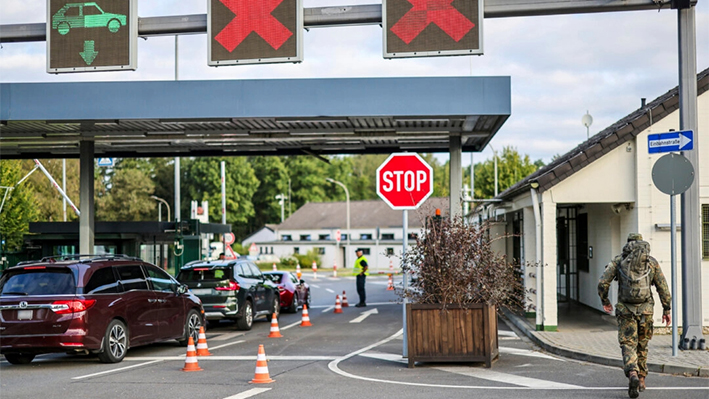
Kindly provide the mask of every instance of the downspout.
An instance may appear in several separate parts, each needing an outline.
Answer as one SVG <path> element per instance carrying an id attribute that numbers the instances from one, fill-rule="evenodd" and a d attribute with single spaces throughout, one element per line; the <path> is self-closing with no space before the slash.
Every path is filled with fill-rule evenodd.
<path id="1" fill-rule="evenodd" d="M 541 214 L 540 215 L 538 195 L 536 188 L 530 188 L 533 206 L 535 222 L 536 265 L 537 269 L 536 278 L 536 291 L 537 295 L 536 314 L 536 326 L 537 330 L 543 329 L 543 295 L 542 288 L 543 272 L 544 268 L 541 264 L 542 238 L 541 240 L 542 229 Z"/>

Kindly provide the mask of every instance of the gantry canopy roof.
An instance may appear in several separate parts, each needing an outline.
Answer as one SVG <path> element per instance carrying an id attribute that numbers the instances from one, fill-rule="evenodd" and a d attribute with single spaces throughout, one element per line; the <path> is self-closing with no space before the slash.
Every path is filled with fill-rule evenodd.
<path id="1" fill-rule="evenodd" d="M 78 158 L 80 141 L 94 141 L 96 157 L 263 155 L 386 153 L 402 151 L 433 152 L 449 152 L 449 137 L 461 135 L 463 151 L 481 151 L 511 114 L 510 77 L 427 77 L 420 78 L 275 79 L 271 80 L 95 82 L 53 83 L 0 83 L 0 156 L 4 158 Z"/>

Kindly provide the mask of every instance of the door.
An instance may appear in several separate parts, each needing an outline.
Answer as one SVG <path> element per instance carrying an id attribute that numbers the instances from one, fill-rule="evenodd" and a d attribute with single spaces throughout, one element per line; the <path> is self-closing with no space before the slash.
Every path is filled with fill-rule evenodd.
<path id="1" fill-rule="evenodd" d="M 178 283 L 167 273 L 152 265 L 144 265 L 150 286 L 153 291 L 156 298 L 159 310 L 157 316 L 158 331 L 161 338 L 177 338 L 183 335 L 183 327 L 185 324 L 186 311 L 183 298 L 177 294 Z"/>
<path id="2" fill-rule="evenodd" d="M 137 344 L 154 341 L 156 336 L 159 336 L 157 320 L 158 320 L 159 308 L 157 300 L 153 291 L 149 289 L 147 280 L 140 265 L 135 265 L 116 266 L 119 277 L 120 284 L 124 292 L 121 296 L 125 304 L 126 313 L 124 317 L 128 324 L 131 344 Z"/>
<path id="3" fill-rule="evenodd" d="M 568 302 L 571 300 L 578 301 L 578 264 L 577 260 L 578 252 L 577 207 L 558 207 L 557 224 L 557 292 L 558 302 Z"/>
<path id="4" fill-rule="evenodd" d="M 271 303 L 271 299 L 268 294 L 270 290 L 266 287 L 263 275 L 258 267 L 254 264 L 249 262 L 243 265 L 246 269 L 247 265 L 251 272 L 250 273 L 254 289 L 255 312 L 270 312 Z"/>

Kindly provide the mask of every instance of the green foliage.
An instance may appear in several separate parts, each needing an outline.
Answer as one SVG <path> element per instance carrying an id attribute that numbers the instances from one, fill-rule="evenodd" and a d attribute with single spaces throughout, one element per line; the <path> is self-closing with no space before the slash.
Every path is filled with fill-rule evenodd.
<path id="1" fill-rule="evenodd" d="M 260 156 L 256 157 L 250 157 L 248 161 L 254 171 L 254 174 L 259 183 L 258 187 L 253 196 L 253 202 L 255 213 L 248 223 L 249 231 L 255 231 L 268 223 L 280 223 L 281 209 L 279 202 L 275 197 L 280 194 L 288 196 L 288 172 L 282 158 L 276 157 L 271 157 Z M 283 205 L 287 207 L 287 202 Z"/>
<path id="2" fill-rule="evenodd" d="M 35 204 L 33 186 L 26 181 L 18 186 L 15 185 L 27 174 L 22 167 L 22 161 L 16 160 L 0 160 L 0 186 L 9 187 L 15 187 L 11 190 L 1 189 L 0 194 L 5 200 L 0 217 L 0 236 L 5 240 L 4 251 L 17 251 L 21 249 L 23 241 L 23 235 L 29 231 L 29 222 L 37 221 L 37 204 Z"/>
<path id="3" fill-rule="evenodd" d="M 294 268 L 299 264 L 299 260 L 297 258 L 293 257 L 284 257 L 286 258 L 281 258 L 280 265 L 287 268 Z"/>
<path id="4" fill-rule="evenodd" d="M 63 198 L 51 182 L 40 170 L 36 170 L 23 184 L 28 184 L 33 188 L 34 194 L 34 201 L 37 207 L 37 218 L 41 221 L 50 221 L 59 222 L 64 220 L 63 215 Z M 73 159 L 66 159 L 66 192 L 68 196 L 77 207 L 79 206 L 79 186 L 80 182 L 79 171 L 79 160 Z M 61 187 L 62 183 L 63 168 L 61 159 L 51 159 L 47 160 L 39 160 L 49 173 Z M 22 160 L 23 175 L 31 171 L 36 165 L 33 160 Z M 67 221 L 74 221 L 78 220 L 78 216 L 67 202 Z"/>
<path id="5" fill-rule="evenodd" d="M 302 268 L 308 268 L 312 267 L 312 264 L 314 260 L 317 264 L 321 264 L 321 258 L 315 250 L 311 249 L 305 254 L 294 254 L 293 257 L 297 258 L 298 262 Z"/>
<path id="6" fill-rule="evenodd" d="M 243 247 L 242 243 L 238 243 L 238 242 L 231 245 L 233 250 L 238 254 L 241 255 L 248 255 L 248 248 Z"/>
<path id="7" fill-rule="evenodd" d="M 155 201 L 150 198 L 154 189 L 154 184 L 143 167 L 136 167 L 135 163 L 129 161 L 124 163 L 119 163 L 115 169 L 111 170 L 109 174 L 110 178 L 104 187 L 100 188 L 95 204 L 96 210 L 96 221 L 142 221 L 157 220 L 157 209 Z"/>
<path id="8" fill-rule="evenodd" d="M 538 169 L 537 163 L 532 163 L 528 155 L 521 156 L 514 147 L 508 146 L 503 148 L 502 154 L 498 154 L 498 193 L 502 192 Z M 483 199 L 492 198 L 495 192 L 494 181 L 494 158 L 475 165 L 475 198 Z"/>

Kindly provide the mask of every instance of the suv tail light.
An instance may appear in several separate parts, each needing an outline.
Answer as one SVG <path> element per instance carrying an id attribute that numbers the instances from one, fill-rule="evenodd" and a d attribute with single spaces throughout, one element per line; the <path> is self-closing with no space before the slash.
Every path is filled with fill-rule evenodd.
<path id="1" fill-rule="evenodd" d="M 69 314 L 84 311 L 89 309 L 95 304 L 96 300 L 92 299 L 76 299 L 72 300 L 62 300 L 53 302 L 51 306 L 51 310 L 58 314 Z"/>
<path id="2" fill-rule="evenodd" d="M 215 290 L 220 291 L 237 291 L 241 288 L 239 286 L 236 282 L 232 281 L 229 281 L 229 285 L 225 287 L 215 287 Z"/>

